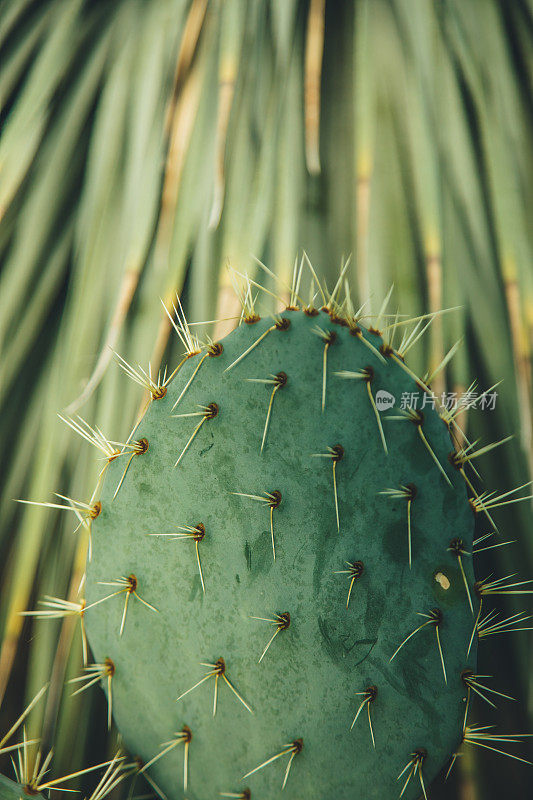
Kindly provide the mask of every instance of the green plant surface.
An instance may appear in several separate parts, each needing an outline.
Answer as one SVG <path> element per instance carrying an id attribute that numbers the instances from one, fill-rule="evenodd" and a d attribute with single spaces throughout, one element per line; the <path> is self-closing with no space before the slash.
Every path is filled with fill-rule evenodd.
<path id="1" fill-rule="evenodd" d="M 24 788 L 18 784 L 2 775 L 0 775 L 0 797 L 3 800 L 20 800 L 20 798 L 27 800 L 32 797 L 43 797 L 40 795 L 34 795 L 36 794 L 26 792 Z"/>
<path id="2" fill-rule="evenodd" d="M 460 538 L 471 553 L 474 520 L 463 479 L 447 461 L 454 443 L 442 418 L 428 405 L 421 428 L 443 470 L 442 474 L 412 421 L 384 418 L 386 453 L 369 393 L 385 389 L 399 398 L 417 385 L 392 358 L 385 358 L 322 311 L 315 317 L 291 310 L 282 312 L 278 331 L 270 318 L 241 326 L 223 340 L 223 353 L 210 357 L 207 352 L 187 359 L 161 399 L 153 400 L 133 439 L 149 443 L 145 452 L 115 458 L 106 469 L 99 514 L 92 522 L 92 549 L 87 572 L 87 634 L 98 663 L 109 657 L 114 665 L 112 688 L 115 720 L 129 748 L 147 762 L 187 724 L 192 732 L 189 751 L 190 797 L 204 797 L 244 786 L 242 776 L 296 739 L 304 739 L 285 789 L 286 797 L 393 797 L 400 787 L 397 777 L 418 747 L 426 750 L 421 771 L 428 785 L 461 744 L 466 694 L 461 672 L 475 669 L 475 647 L 466 655 L 477 611 L 471 558 L 464 564 L 468 588 L 476 604 L 471 611 L 457 556 L 448 550 L 452 539 Z M 158 784 L 169 797 L 181 797 L 176 781 L 183 755 L 183 743 L 151 767 Z M 282 761 L 247 778 L 253 793 L 266 798 L 278 795 L 289 755 Z M 413 484 L 417 491 L 411 507 L 412 563 L 409 567 L 407 501 L 379 493 L 390 487 Z M 241 703 L 219 675 L 175 702 L 211 669 L 200 662 L 215 663 L 221 655 Z M 287 609 L 291 617 L 258 665 L 262 649 L 275 628 L 263 620 Z M 377 697 L 371 701 L 372 733 L 365 715 L 349 730 L 365 689 L 377 685 Z M 390 661 L 402 641 L 436 608 L 441 609 L 438 625 L 429 623 Z M 324 342 L 318 331 L 335 338 L 327 348 L 326 403 L 321 410 Z M 350 579 L 346 563 L 365 565 L 346 602 Z M 189 415 L 215 401 L 219 411 L 213 419 Z M 272 532 L 265 493 L 281 491 L 281 503 L 272 508 Z M 314 457 L 339 444 L 345 449 L 339 461 Z M 417 772 L 404 796 L 416 798 L 422 790 Z M 370 367 L 371 381 L 342 377 Z M 376 349 L 383 342 L 377 334 L 360 333 Z M 182 526 L 204 526 L 198 542 Z M 271 415 L 261 450 L 268 404 L 274 390 Z M 215 679 L 219 695 L 215 720 L 212 697 Z M 272 384 L 269 375 L 286 374 L 285 384 Z M 333 462 L 338 496 L 339 531 L 336 520 Z M 189 447 L 182 452 L 198 422 L 202 423 Z M 135 584 L 121 584 L 118 576 L 132 576 Z M 121 636 L 121 620 L 126 599 L 128 603 Z"/>

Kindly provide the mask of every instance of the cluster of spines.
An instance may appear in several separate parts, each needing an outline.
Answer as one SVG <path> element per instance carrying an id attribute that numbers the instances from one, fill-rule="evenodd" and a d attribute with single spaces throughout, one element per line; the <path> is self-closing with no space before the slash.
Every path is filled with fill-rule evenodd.
<path id="1" fill-rule="evenodd" d="M 418 378 L 405 364 L 405 355 L 433 321 L 434 314 L 416 318 L 414 331 L 405 336 L 397 349 L 384 340 L 382 331 L 372 327 L 365 330 L 380 340 L 377 347 L 364 335 L 359 312 L 354 314 L 348 294 L 342 306 L 335 300 L 346 273 L 346 263 L 332 294 L 324 290 L 313 272 L 323 303 L 320 311 L 313 306 L 314 295 L 307 305 L 298 296 L 302 266 L 294 274 L 288 310 L 302 310 L 310 317 L 326 312 L 331 323 L 345 327 L 383 364 L 392 358 L 424 392 L 430 392 L 429 382 Z M 134 457 L 148 452 L 149 444 L 146 438 L 132 440 L 142 416 L 125 443 L 109 442 L 98 428 L 93 428 L 82 420 L 64 420 L 78 433 L 104 453 L 107 460 L 90 503 L 80 503 L 60 495 L 68 504 L 36 504 L 75 511 L 80 525 L 88 529 L 101 510 L 101 503 L 95 497 L 107 464 L 122 456 L 128 456 L 125 467 L 113 497 L 117 496 Z M 186 360 L 205 351 L 174 404 L 172 411 L 178 405 L 207 357 L 218 357 L 224 350 L 219 342 L 201 343 L 191 334 L 178 298 L 178 309 L 174 305 L 175 319 L 169 314 L 172 324 L 185 347 L 185 356 L 167 378 L 166 371 L 154 381 L 151 369 L 134 368 L 118 355 L 119 364 L 132 379 L 146 389 L 150 395 L 143 414 L 150 403 L 165 396 L 169 384 Z M 458 446 L 467 439 L 458 427 L 453 414 L 438 408 L 456 446 L 449 456 L 449 462 L 463 477 L 470 493 L 470 504 L 475 514 L 483 512 L 496 531 L 489 509 L 530 498 L 512 496 L 522 487 L 501 495 L 478 494 L 465 469 L 471 462 L 503 441 L 475 450 L 475 444 Z M 104 583 L 118 589 L 87 607 L 85 601 L 70 604 L 55 598 L 45 598 L 46 610 L 26 613 L 42 616 L 80 615 L 85 665 L 87 660 L 83 618 L 87 609 L 117 595 L 124 594 L 125 599 L 119 634 L 124 630 L 129 599 L 133 595 L 152 611 L 157 610 L 137 593 L 137 577 L 132 574 Z M 480 602 L 468 650 L 477 632 L 479 637 L 516 630 L 516 625 L 530 619 L 530 615 L 516 614 L 506 620 L 495 622 L 495 611 L 481 617 L 484 594 L 520 594 L 533 592 L 522 588 L 531 581 L 509 584 L 504 580 L 477 582 L 473 588 Z M 444 614 L 438 607 L 418 614 L 426 620 L 408 634 L 391 656 L 391 662 L 411 638 L 428 626 L 434 628 L 445 683 L 447 676 L 440 634 Z M 398 415 L 384 418 L 411 422 L 443 478 L 451 486 L 450 479 L 435 453 L 424 431 L 424 413 L 408 407 Z M 466 711 L 463 729 L 463 742 L 484 746 L 484 728 L 466 725 L 471 690 L 485 698 L 476 681 L 479 676 L 463 672 L 461 679 L 467 691 Z M 375 373 L 371 365 L 356 372 L 340 371 L 335 374 L 343 379 L 359 379 L 364 383 L 376 420 L 383 448 L 388 452 L 385 434 L 372 390 Z M 223 657 L 213 664 L 205 663 L 210 671 L 192 687 L 181 695 L 178 700 L 210 678 L 215 678 L 213 713 L 216 713 L 218 682 L 221 677 L 245 708 L 254 713 L 226 676 L 226 664 Z M 196 411 L 172 415 L 179 418 L 200 417 L 174 465 L 178 467 L 204 423 L 218 416 L 220 406 L 214 401 Z M 328 352 L 338 339 L 335 331 L 318 325 L 312 330 L 323 342 L 321 409 L 326 409 L 328 377 Z M 151 534 L 194 541 L 199 573 L 204 593 L 205 587 L 198 545 L 206 535 L 204 523 L 176 528 L 176 532 Z M 403 498 L 407 503 L 408 562 L 412 566 L 411 513 L 417 490 L 413 483 L 394 489 L 384 489 L 381 493 L 394 499 Z M 272 387 L 260 449 L 264 450 L 276 393 L 288 383 L 287 373 L 280 372 L 267 378 L 247 379 Z M 427 797 L 423 776 L 423 764 L 428 753 L 422 748 L 415 751 L 398 777 L 407 776 L 400 797 L 413 777 L 419 777 L 423 794 Z M 275 489 L 259 495 L 237 492 L 233 494 L 265 503 L 269 509 L 272 549 L 275 560 L 274 512 L 282 500 L 282 491 Z M 275 331 L 285 332 L 291 327 L 289 318 L 277 316 L 271 325 L 226 368 L 226 372 L 237 365 Z M 111 680 L 115 669 L 112 660 L 106 659 L 105 663 L 86 666 L 88 682 L 80 691 L 101 679 L 108 680 L 109 716 L 111 712 Z M 242 304 L 241 322 L 252 325 L 261 320 L 255 309 L 252 286 L 260 286 L 246 277 L 246 290 L 239 293 Z M 334 499 L 337 527 L 340 531 L 336 468 L 345 453 L 342 445 L 338 444 L 312 456 L 330 458 L 332 465 Z M 293 759 L 304 748 L 301 737 L 243 777 L 249 776 L 286 754 L 290 755 L 283 783 L 285 787 Z M 379 694 L 375 685 L 354 694 L 363 697 L 353 721 L 352 728 L 363 709 L 367 709 L 372 742 L 376 746 L 369 708 Z M 470 608 L 475 617 L 472 597 L 462 563 L 463 556 L 469 555 L 460 539 L 451 539 L 448 549 L 457 556 Z M 272 618 L 255 618 L 275 624 L 276 629 L 260 657 L 260 662 L 278 634 L 290 626 L 290 612 L 284 612 Z M 346 605 L 348 608 L 354 583 L 363 575 L 364 566 L 361 561 L 346 561 L 348 569 L 335 572 L 347 575 L 350 581 Z M 162 746 L 163 750 L 143 767 L 142 772 L 180 742 L 185 742 L 187 753 L 190 740 L 182 733 Z M 401 323 L 396 322 L 385 329 L 394 334 Z M 229 797 L 245 797 L 247 789 L 240 794 L 224 794 Z M 508 736 L 496 741 L 513 740 Z"/>
<path id="2" fill-rule="evenodd" d="M 41 747 L 41 739 L 27 739 L 24 722 L 49 688 L 47 683 L 35 696 L 8 731 L 0 740 L 0 755 L 10 754 L 14 770 L 16 783 L 20 791 L 29 796 L 44 797 L 44 793 L 53 789 L 66 792 L 74 791 L 63 786 L 66 782 L 105 768 L 103 773 L 92 793 L 84 800 L 103 800 L 121 783 L 128 778 L 132 779 L 130 794 L 132 794 L 135 782 L 139 775 L 144 776 L 151 788 L 164 800 L 165 794 L 147 773 L 147 768 L 180 744 L 184 744 L 184 759 L 183 778 L 185 790 L 188 785 L 188 751 L 192 736 L 192 730 L 185 724 L 181 731 L 176 733 L 171 741 L 163 743 L 161 751 L 145 765 L 138 756 L 130 761 L 119 749 L 110 760 L 77 770 L 57 778 L 50 778 L 48 774 L 51 768 L 53 757 L 53 748 L 44 754 Z M 106 659 L 104 664 L 95 664 L 88 667 L 84 676 L 69 682 L 74 683 L 87 680 L 86 685 L 77 690 L 74 694 L 87 688 L 102 678 L 107 678 L 110 682 L 115 670 L 114 664 L 110 659 Z M 9 745 L 9 741 L 22 726 L 22 741 Z M 30 752 L 34 745 L 39 746 L 36 753 Z"/>
<path id="3" fill-rule="evenodd" d="M 31 796 L 35 796 L 52 789 L 68 792 L 62 785 L 67 781 L 103 768 L 107 768 L 88 800 L 103 800 L 130 772 L 125 758 L 119 751 L 111 760 L 72 772 L 59 778 L 50 779 L 48 776 L 53 756 L 52 748 L 44 757 L 40 744 L 40 739 L 28 739 L 24 723 L 34 708 L 44 696 L 48 688 L 48 684 L 40 689 L 5 735 L 0 740 L 0 755 L 10 754 L 15 774 L 16 781 L 21 792 Z M 22 726 L 22 741 L 15 744 L 9 744 L 10 740 Z M 36 755 L 31 758 L 30 751 L 33 745 L 40 745 Z"/>

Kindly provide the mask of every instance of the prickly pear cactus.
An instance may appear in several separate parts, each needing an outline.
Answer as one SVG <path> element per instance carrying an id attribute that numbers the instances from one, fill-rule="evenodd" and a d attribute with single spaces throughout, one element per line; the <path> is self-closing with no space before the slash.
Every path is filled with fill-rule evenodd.
<path id="1" fill-rule="evenodd" d="M 92 524 L 92 556 L 87 565 L 87 596 L 84 618 L 91 647 L 107 693 L 112 690 L 113 715 L 129 749 L 139 755 L 156 784 L 171 798 L 248 797 L 295 800 L 363 800 L 419 796 L 450 759 L 462 740 L 468 670 L 475 672 L 476 642 L 470 642 L 478 607 L 471 561 L 460 556 L 472 550 L 474 516 L 448 427 L 429 401 L 422 412 L 399 408 L 402 394 L 421 390 L 400 358 L 377 333 L 331 312 L 290 309 L 274 320 L 251 316 L 225 339 L 186 359 L 171 381 L 153 391 L 151 404 L 124 453 L 109 461 Z M 383 396 L 396 405 L 380 412 L 375 401 Z"/>

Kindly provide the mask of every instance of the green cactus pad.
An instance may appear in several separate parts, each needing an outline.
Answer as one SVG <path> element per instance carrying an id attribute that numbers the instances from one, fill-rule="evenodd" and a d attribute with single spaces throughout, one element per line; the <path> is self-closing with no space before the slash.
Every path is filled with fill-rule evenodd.
<path id="1" fill-rule="evenodd" d="M 397 797 L 411 774 L 404 798 L 416 798 L 449 761 L 462 739 L 465 698 L 462 671 L 475 668 L 476 644 L 466 656 L 474 623 L 461 566 L 477 613 L 471 559 L 460 559 L 450 543 L 458 538 L 471 553 L 474 519 L 463 479 L 448 459 L 453 446 L 448 428 L 429 402 L 418 421 L 386 419 L 398 415 L 403 393 L 425 393 L 389 351 L 377 333 L 343 325 L 333 315 L 286 310 L 281 324 L 268 319 L 240 326 L 223 340 L 223 352 L 197 355 L 185 361 L 163 397 L 152 402 L 133 439 L 144 444 L 110 462 L 101 491 L 101 511 L 92 524 L 92 559 L 88 562 L 86 626 L 95 662 L 113 661 L 112 713 L 129 749 L 146 763 L 176 738 L 176 745 L 149 768 L 149 774 L 171 799 L 207 800 L 225 793 L 264 800 L 279 798 L 284 780 L 286 800 L 384 800 Z M 394 395 L 395 407 L 376 413 L 371 400 L 380 389 Z M 285 753 L 245 779 L 246 774 L 279 753 Z M 183 772 L 187 749 L 189 785 L 185 794 Z M 364 370 L 365 379 L 337 375 Z M 412 554 L 409 566 L 408 511 L 410 516 Z M 388 453 L 384 448 L 376 414 L 380 416 Z M 325 406 L 322 410 L 324 363 L 326 371 Z M 219 693 L 215 717 L 213 713 L 215 687 Z M 184 534 L 182 539 L 150 534 Z M 122 636 L 120 632 L 126 599 L 127 609 Z M 259 664 L 268 640 L 275 636 Z M 260 342 L 235 363 L 262 336 Z"/>

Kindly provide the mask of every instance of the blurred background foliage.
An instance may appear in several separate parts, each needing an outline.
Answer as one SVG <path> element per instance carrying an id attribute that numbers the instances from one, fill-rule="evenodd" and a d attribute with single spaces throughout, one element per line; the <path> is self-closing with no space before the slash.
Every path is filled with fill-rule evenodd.
<path id="1" fill-rule="evenodd" d="M 19 615 L 46 594 L 77 599 L 87 541 L 58 512 L 12 503 L 12 497 L 49 501 L 54 490 L 84 501 L 89 498 L 99 467 L 88 448 L 57 419 L 57 412 L 79 413 L 118 440 L 128 435 L 142 399 L 113 361 L 111 348 L 141 365 L 175 364 L 181 350 L 161 306 L 179 292 L 192 321 L 238 314 L 225 264 L 257 277 L 256 255 L 286 282 L 302 248 L 332 286 L 343 258 L 352 253 L 349 276 L 356 305 L 368 299 L 368 313 L 375 313 L 392 283 L 395 289 L 391 306 L 413 315 L 460 305 L 460 309 L 437 319 L 409 362 L 422 371 L 437 364 L 459 338 L 463 345 L 433 388 L 461 392 L 475 379 L 483 390 L 502 379 L 495 412 L 471 412 L 466 420 L 469 436 L 487 442 L 514 432 L 515 441 L 485 458 L 482 471 L 489 487 L 506 490 L 530 480 L 532 464 L 531 354 L 533 345 L 533 169 L 533 2 L 529 0 L 4 0 L 0 4 L 0 426 L 2 445 L 0 544 L 0 731 L 7 729 L 29 699 L 51 678 L 47 699 L 32 712 L 29 733 L 55 745 L 54 775 L 91 763 L 110 752 L 103 695 L 97 688 L 73 698 L 65 681 L 80 673 L 81 650 L 76 619 L 33 621 Z M 519 633 L 480 644 L 481 672 L 494 675 L 499 689 L 521 699 L 498 710 L 475 706 L 475 721 L 495 723 L 506 733 L 532 731 L 533 691 L 530 633 Z M 436 787 L 431 796 L 470 800 L 530 796 L 531 768 L 480 751 L 463 756 L 445 788 Z M 524 502 L 498 514 L 505 539 L 517 539 L 515 546 L 488 551 L 477 565 L 478 575 L 533 574 L 531 506 Z M 507 602 L 501 607 L 511 613 L 525 603 Z M 262 306 L 269 313 L 273 302 L 267 295 Z"/>

